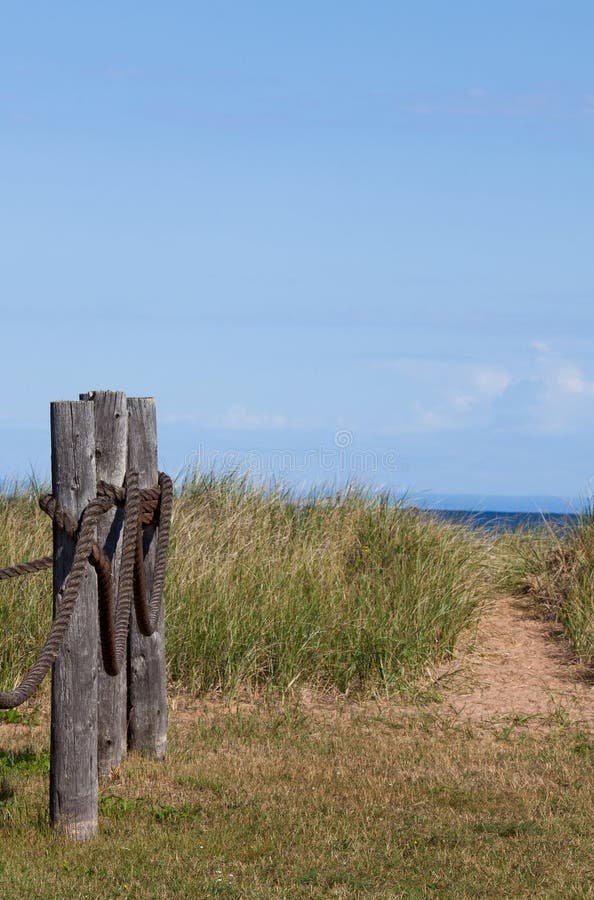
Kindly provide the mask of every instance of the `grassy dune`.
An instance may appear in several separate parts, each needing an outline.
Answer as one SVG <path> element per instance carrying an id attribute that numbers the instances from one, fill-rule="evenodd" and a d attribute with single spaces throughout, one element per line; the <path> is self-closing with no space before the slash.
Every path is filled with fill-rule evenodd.
<path id="1" fill-rule="evenodd" d="M 237 479 L 202 477 L 186 481 L 176 504 L 168 588 L 169 655 L 172 678 L 199 689 L 253 687 L 269 684 L 283 688 L 297 680 L 346 692 L 365 690 L 389 691 L 415 677 L 428 660 L 438 659 L 450 653 L 460 632 L 473 620 L 486 595 L 487 552 L 482 540 L 455 527 L 441 524 L 379 498 L 355 491 L 299 503 L 283 493 L 266 494 Z"/>
<path id="2" fill-rule="evenodd" d="M 196 691 L 250 689 L 266 686 L 281 689 L 298 682 L 346 692 L 389 691 L 407 685 L 427 664 L 450 654 L 460 633 L 475 619 L 489 591 L 489 547 L 483 539 L 456 526 L 443 524 L 379 497 L 355 490 L 298 502 L 287 493 L 259 491 L 238 477 L 196 476 L 185 481 L 175 503 L 167 586 L 167 648 L 170 677 L 176 685 Z M 0 676 L 3 686 L 13 684 L 33 657 L 49 623 L 51 601 L 50 576 L 37 575 L 3 583 L 0 589 Z M 0 498 L 0 559 L 8 563 L 51 552 L 51 525 L 37 508 L 33 491 L 18 492 Z"/>
<path id="3" fill-rule="evenodd" d="M 167 764 L 132 755 L 100 793 L 100 836 L 88 844 L 68 844 L 49 830 L 47 804 L 49 721 L 46 691 L 19 710 L 0 713 L 0 896 L 8 898 L 87 897 L 405 898 L 593 897 L 591 798 L 594 790 L 594 747 L 590 737 L 570 725 L 560 712 L 528 722 L 514 715 L 485 729 L 453 718 L 445 708 L 407 705 L 408 713 L 385 696 L 413 684 L 427 665 L 447 656 L 497 590 L 532 591 L 535 604 L 564 621 L 579 653 L 591 654 L 592 519 L 586 519 L 562 542 L 546 533 L 494 537 L 470 532 L 358 491 L 299 502 L 287 494 L 259 492 L 238 478 L 195 477 L 186 481 L 176 496 L 167 591 L 167 641 L 172 704 Z M 0 584 L 0 679 L 11 687 L 34 657 L 50 621 L 51 576 L 44 574 Z M 49 552 L 52 527 L 37 507 L 35 490 L 0 496 L 0 561 L 8 563 Z M 331 695 L 305 690 L 300 699 L 285 689 L 294 684 L 333 690 Z"/>
<path id="4" fill-rule="evenodd" d="M 228 692 L 306 684 L 347 693 L 387 693 L 410 686 L 426 666 L 450 655 L 460 634 L 475 621 L 484 602 L 498 590 L 520 591 L 532 595 L 537 609 L 562 623 L 582 662 L 594 665 L 594 514 L 585 515 L 561 538 L 546 530 L 492 538 L 402 507 L 389 498 L 355 489 L 299 501 L 285 491 L 262 491 L 238 476 L 193 475 L 180 486 L 175 503 L 166 593 L 168 661 L 171 682 L 184 690 Z M 0 587 L 0 682 L 7 687 L 13 685 L 32 661 L 49 625 L 51 610 L 51 576 L 47 573 L 2 583 Z M 8 564 L 51 552 L 51 524 L 37 506 L 37 490 L 30 488 L 0 495 L 0 563 Z"/>

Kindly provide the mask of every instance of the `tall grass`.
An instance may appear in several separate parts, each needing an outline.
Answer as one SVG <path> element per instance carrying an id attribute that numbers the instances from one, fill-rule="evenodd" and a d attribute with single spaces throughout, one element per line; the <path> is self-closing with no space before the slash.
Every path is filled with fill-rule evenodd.
<path id="1" fill-rule="evenodd" d="M 176 495 L 166 590 L 167 653 L 170 676 L 175 683 L 195 691 L 255 689 L 270 685 L 282 689 L 299 682 L 344 692 L 390 690 L 403 687 L 429 663 L 450 655 L 461 632 L 472 622 L 490 591 L 488 543 L 478 535 L 401 506 L 386 496 L 375 496 L 358 489 L 301 500 L 282 490 L 260 490 L 237 476 L 196 475 L 186 478 Z M 51 576 L 37 575 L 0 584 L 0 675 L 3 687 L 11 686 L 32 659 L 45 634 L 51 615 Z M 34 490 L 0 496 L 0 565 L 51 552 L 51 525 L 37 509 Z"/>
<path id="2" fill-rule="evenodd" d="M 450 654 L 461 631 L 471 622 L 487 592 L 485 546 L 478 538 L 455 526 L 446 525 L 395 504 L 387 496 L 374 496 L 358 489 L 298 501 L 285 492 L 256 490 L 243 479 L 195 475 L 184 482 L 176 504 L 168 583 L 168 612 L 169 658 L 172 677 L 197 689 L 254 687 L 270 683 L 284 688 L 297 681 L 348 691 L 367 689 L 391 690 L 417 675 L 428 662 Z"/>
<path id="3" fill-rule="evenodd" d="M 559 534 L 547 528 L 516 547 L 516 570 L 515 587 L 528 595 L 533 601 L 535 606 L 543 615 L 560 623 L 574 648 L 578 659 L 586 666 L 594 669 L 594 509 L 591 505 L 572 525 Z"/>
<path id="4" fill-rule="evenodd" d="M 50 571 L 0 582 L 0 674 L 2 689 L 11 689 L 33 662 L 51 622 L 52 602 L 52 576 Z M 52 553 L 52 533 L 50 521 L 38 506 L 38 488 L 32 483 L 26 486 L 15 485 L 0 494 L 0 567 L 22 562 Z"/>

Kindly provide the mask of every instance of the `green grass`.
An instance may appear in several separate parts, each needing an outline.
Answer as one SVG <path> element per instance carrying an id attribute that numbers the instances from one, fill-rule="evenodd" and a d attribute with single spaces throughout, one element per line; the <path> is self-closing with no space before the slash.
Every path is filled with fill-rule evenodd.
<path id="1" fill-rule="evenodd" d="M 434 710 L 403 711 L 386 696 L 414 684 L 427 665 L 447 657 L 496 591 L 531 591 L 536 606 L 561 620 L 585 660 L 591 652 L 592 519 L 586 520 L 563 542 L 546 533 L 492 537 L 470 532 L 356 490 L 299 503 L 287 493 L 256 490 L 240 479 L 205 477 L 188 479 L 176 496 L 166 595 L 169 678 L 186 693 L 173 702 L 167 763 L 131 756 L 100 794 L 100 836 L 88 844 L 72 844 L 51 832 L 48 821 L 48 721 L 46 691 L 21 709 L 0 714 L 0 895 L 4 898 L 186 897 L 285 898 L 368 897 L 405 898 L 594 897 L 592 798 L 594 794 L 594 748 L 590 736 L 571 727 L 562 717 L 519 717 L 487 729 L 454 722 Z M 44 573 L 0 585 L 0 676 L 3 687 L 11 687 L 34 657 L 50 622 L 51 576 Z M 0 561 L 7 564 L 50 552 L 52 527 L 36 506 L 35 489 L 0 496 Z M 212 693 L 257 698 L 234 708 L 212 698 Z M 292 685 L 305 686 L 300 704 L 289 702 Z M 184 708 L 198 696 L 204 697 L 195 710 Z"/>
<path id="2" fill-rule="evenodd" d="M 170 676 L 174 684 L 194 691 L 276 689 L 304 683 L 345 692 L 389 692 L 413 682 L 426 665 L 450 655 L 461 632 L 473 623 L 492 588 L 489 578 L 489 545 L 478 534 L 422 516 L 389 500 L 357 490 L 298 502 L 285 492 L 257 490 L 238 477 L 195 476 L 187 479 L 176 497 L 166 591 L 167 652 Z M 0 679 L 5 687 L 14 683 L 34 657 L 49 624 L 51 603 L 50 575 L 35 575 L 0 585 Z M 51 525 L 36 508 L 34 492 L 26 491 L 0 498 L 0 561 L 13 562 L 50 552 Z"/>
<path id="3" fill-rule="evenodd" d="M 0 582 L 0 619 L 2 626 L 0 633 L 0 683 L 3 689 L 11 689 L 34 661 L 51 622 L 52 600 L 52 576 L 50 571 Z M 38 507 L 38 493 L 35 484 L 22 488 L 16 487 L 10 492 L 0 493 L 0 566 L 7 566 L 50 554 L 52 550 L 52 528 L 50 520 Z"/>
<path id="4" fill-rule="evenodd" d="M 508 589 L 528 597 L 537 613 L 560 624 L 571 643 L 577 659 L 588 669 L 594 670 L 594 511 L 590 510 L 581 516 L 561 535 L 546 528 L 528 534 L 503 537 L 504 579 Z"/>
<path id="5" fill-rule="evenodd" d="M 461 633 L 476 620 L 484 603 L 499 590 L 526 593 L 533 599 L 535 610 L 560 622 L 584 665 L 594 666 L 594 513 L 585 514 L 562 538 L 546 529 L 489 537 L 402 507 L 390 498 L 354 490 L 298 501 L 287 492 L 256 489 L 239 476 L 192 475 L 181 485 L 176 498 L 166 590 L 169 679 L 179 688 L 197 692 L 218 691 L 283 690 L 295 684 L 335 689 L 344 693 L 388 693 L 411 686 L 427 664 L 449 657 Z M 44 573 L 0 584 L 0 684 L 12 687 L 32 662 L 49 626 L 51 614 L 51 573 Z M 37 506 L 37 485 L 0 495 L 0 562 L 7 564 L 51 552 L 51 524 Z"/>
<path id="6" fill-rule="evenodd" d="M 168 594 L 171 676 L 202 689 L 273 684 L 283 687 L 298 680 L 348 691 L 367 687 L 389 690 L 420 670 L 426 661 L 450 653 L 461 630 L 470 623 L 484 597 L 484 560 L 480 542 L 461 530 L 419 518 L 412 512 L 354 491 L 300 505 L 281 494 L 266 495 L 236 481 L 224 482 L 202 479 L 184 485 L 176 510 Z"/>
<path id="7" fill-rule="evenodd" d="M 47 821 L 46 730 L 0 725 L 0 741 L 14 748 L 6 752 L 12 790 L 0 794 L 0 894 L 5 898 L 185 897 L 274 898 L 378 897 L 513 898 L 594 896 L 591 801 L 594 794 L 594 747 L 585 734 L 552 724 L 542 733 L 525 730 L 484 732 L 426 715 L 407 717 L 396 709 L 368 702 L 355 708 L 347 703 L 305 710 L 297 705 L 251 705 L 232 710 L 219 703 L 172 715 L 169 758 L 165 764 L 132 756 L 100 796 L 100 836 L 90 844 L 74 845 L 51 833 Z"/>

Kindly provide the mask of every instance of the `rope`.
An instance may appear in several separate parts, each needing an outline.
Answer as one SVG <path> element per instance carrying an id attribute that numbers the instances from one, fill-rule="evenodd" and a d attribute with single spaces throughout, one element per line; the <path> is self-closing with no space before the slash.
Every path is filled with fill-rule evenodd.
<path id="1" fill-rule="evenodd" d="M 56 525 L 76 542 L 74 557 L 50 631 L 36 660 L 16 690 L 0 693 L 0 709 L 14 708 L 30 698 L 45 676 L 59 653 L 77 600 L 87 561 L 94 567 L 97 575 L 99 619 L 103 665 L 109 675 L 117 675 L 125 661 L 131 605 L 133 599 L 139 629 L 143 635 L 150 636 L 156 629 L 161 612 L 173 500 L 173 484 L 169 476 L 159 472 L 158 487 L 141 490 L 138 485 L 138 472 L 128 471 L 123 489 L 100 481 L 97 487 L 97 497 L 89 502 L 82 513 L 80 524 L 49 494 L 42 495 L 38 503 Z M 124 529 L 117 598 L 114 611 L 113 582 L 110 560 L 94 540 L 95 529 L 101 516 L 116 504 L 124 504 Z M 144 576 L 143 525 L 153 525 L 158 529 L 152 592 L 148 600 Z M 44 557 L 21 564 L 0 569 L 0 580 L 44 570 L 52 565 L 53 557 Z"/>
<path id="2" fill-rule="evenodd" d="M 25 563 L 7 567 L 0 569 L 0 581 L 22 575 L 39 572 L 49 568 L 53 565 L 53 556 L 47 556 L 41 558 L 29 561 Z"/>

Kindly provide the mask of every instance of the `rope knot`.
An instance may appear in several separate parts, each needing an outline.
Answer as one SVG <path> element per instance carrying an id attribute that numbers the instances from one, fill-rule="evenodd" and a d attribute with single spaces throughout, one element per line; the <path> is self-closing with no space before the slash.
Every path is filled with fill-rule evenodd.
<path id="1" fill-rule="evenodd" d="M 131 469 L 126 475 L 124 486 L 119 487 L 100 481 L 97 486 L 97 496 L 87 504 L 78 523 L 51 494 L 43 494 L 39 499 L 39 505 L 55 524 L 76 542 L 74 558 L 52 626 L 37 659 L 19 686 L 14 691 L 0 692 L 0 709 L 14 708 L 30 698 L 43 679 L 59 652 L 75 606 L 88 560 L 97 573 L 99 617 L 103 663 L 107 674 L 117 675 L 125 659 L 131 605 L 133 600 L 139 628 L 143 635 L 150 636 L 156 629 L 161 611 L 173 501 L 173 481 L 164 473 L 159 473 L 158 485 L 148 489 L 139 489 L 139 474 Z M 114 612 L 113 575 L 109 558 L 95 540 L 95 530 L 100 517 L 114 506 L 124 504 L 124 528 L 117 596 Z M 153 525 L 158 529 L 152 591 L 150 601 L 147 597 L 144 576 L 143 525 Z M 0 580 L 44 570 L 52 566 L 53 560 L 50 556 L 0 570 Z"/>

